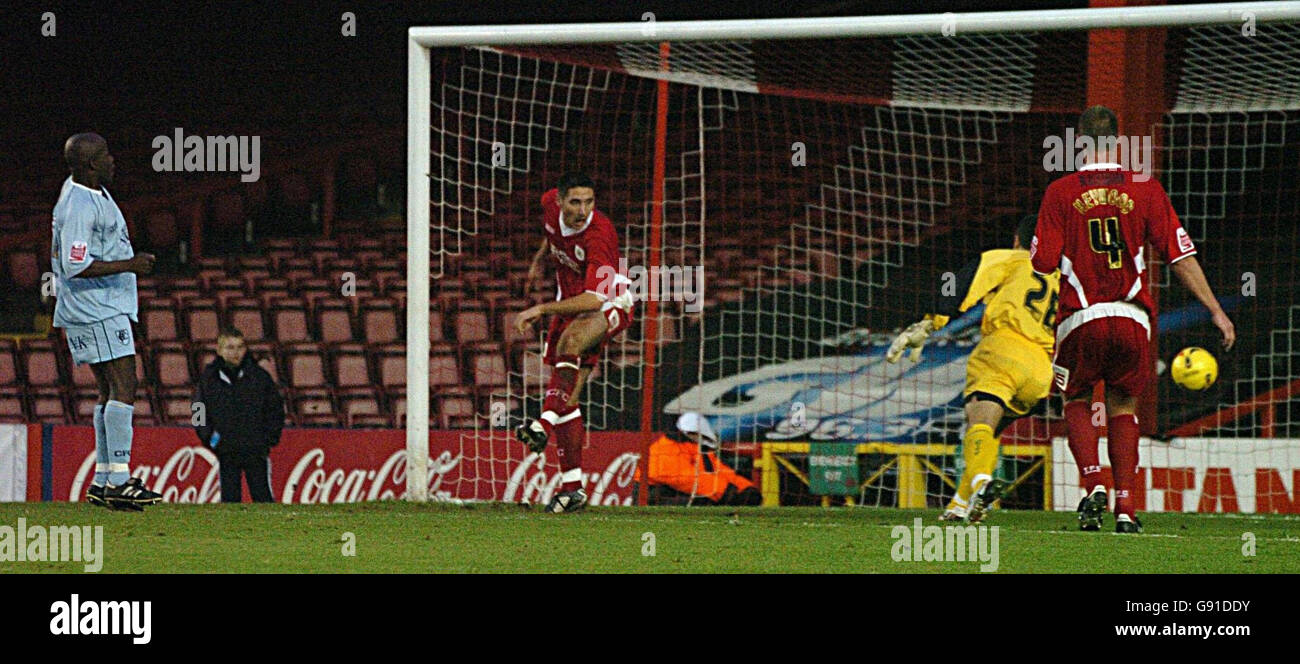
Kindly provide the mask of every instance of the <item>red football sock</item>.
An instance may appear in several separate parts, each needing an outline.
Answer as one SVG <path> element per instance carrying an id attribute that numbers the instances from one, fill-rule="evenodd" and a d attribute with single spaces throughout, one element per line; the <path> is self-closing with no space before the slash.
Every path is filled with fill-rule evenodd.
<path id="1" fill-rule="evenodd" d="M 573 417 L 556 426 L 558 458 L 562 473 L 562 480 L 561 491 L 566 492 L 573 491 L 581 487 L 582 449 L 585 438 L 585 423 L 580 411 L 575 406 L 571 412 L 565 415 L 562 419 Z"/>
<path id="2" fill-rule="evenodd" d="M 1091 492 L 1094 487 L 1102 483 L 1102 479 L 1098 447 L 1099 431 L 1092 423 L 1092 413 L 1087 401 L 1069 401 L 1065 403 L 1064 413 L 1070 450 L 1080 471 L 1082 486 L 1086 492 Z"/>
<path id="3" fill-rule="evenodd" d="M 573 410 L 566 405 L 576 386 L 579 372 L 579 357 L 575 355 L 566 355 L 557 357 L 545 394 L 543 404 L 543 412 L 540 420 L 549 437 L 554 437 L 556 429 L 556 422 L 559 417 Z"/>
<path id="4" fill-rule="evenodd" d="M 1110 459 L 1115 490 L 1115 515 L 1125 514 L 1134 517 L 1134 493 L 1136 489 L 1138 458 L 1139 430 L 1137 417 L 1132 413 L 1109 418 L 1108 427 L 1108 455 Z"/>

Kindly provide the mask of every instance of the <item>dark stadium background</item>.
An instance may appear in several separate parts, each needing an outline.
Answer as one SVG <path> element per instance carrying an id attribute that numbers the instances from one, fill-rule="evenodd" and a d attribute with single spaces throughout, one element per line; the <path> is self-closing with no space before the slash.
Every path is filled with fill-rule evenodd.
<path id="1" fill-rule="evenodd" d="M 0 114 L 0 207 L 17 203 L 26 211 L 0 217 L 0 256 L 21 248 L 36 258 L 21 276 L 14 269 L 0 270 L 0 329 L 17 333 L 32 325 L 31 312 L 43 306 L 30 278 L 47 270 L 48 210 L 66 173 L 60 153 L 63 140 L 74 132 L 94 130 L 105 135 L 118 157 L 114 192 L 134 224 L 148 225 L 131 214 L 136 201 L 156 194 L 160 180 L 170 193 L 235 178 L 235 174 L 148 174 L 149 139 L 179 127 L 202 134 L 260 134 L 263 165 L 310 161 L 313 147 L 347 141 L 369 142 L 374 169 L 361 175 L 366 185 L 385 184 L 389 198 L 383 209 L 347 209 L 352 202 L 341 192 L 340 218 L 364 225 L 387 214 L 390 232 L 400 230 L 405 188 L 406 32 L 407 26 L 529 22 L 638 21 L 644 12 L 654 12 L 657 20 L 979 11 L 1086 6 L 1087 2 L 876 2 L 864 1 L 792 3 L 759 0 L 747 3 L 649 2 L 606 4 L 535 2 L 503 3 L 453 2 L 417 3 L 188 3 L 148 6 L 132 3 L 25 3 L 0 10 Z M 242 225 L 213 224 L 221 211 L 207 209 L 202 234 L 204 254 L 233 256 L 266 246 L 268 237 L 300 246 L 322 237 L 311 207 L 320 201 L 299 198 L 281 205 L 282 195 L 272 188 L 264 205 L 242 208 L 239 217 L 253 220 L 251 244 Z M 148 230 L 134 229 L 136 247 L 160 254 L 160 282 L 174 276 L 192 277 L 193 266 L 182 267 L 175 235 L 186 231 L 180 219 L 170 242 L 152 243 Z M 957 262 L 1004 240 L 976 233 L 945 243 Z M 66 416 L 77 414 L 80 384 L 65 361 L 50 386 L 73 386 L 61 393 Z M 342 37 L 340 16 L 347 10 L 356 14 L 357 37 Z M 43 11 L 57 16 L 57 37 L 40 36 Z M 894 303 L 870 315 L 877 317 L 908 308 Z M 870 320 L 871 328 L 886 328 L 906 321 Z M 1175 288 L 1169 304 L 1185 304 L 1187 296 Z M 682 384 L 666 369 L 660 385 Z M 1203 329 L 1188 343 L 1209 343 Z M 48 343 L 49 357 L 62 351 L 59 343 Z M 169 406 L 159 398 L 153 401 L 162 416 Z M 166 357 L 143 357 L 152 368 Z M 202 359 L 189 356 L 191 374 Z M 684 362 L 673 362 L 682 372 L 692 373 Z M 180 407 L 179 384 L 172 401 Z M 1228 367 L 1219 383 L 1230 383 Z"/>

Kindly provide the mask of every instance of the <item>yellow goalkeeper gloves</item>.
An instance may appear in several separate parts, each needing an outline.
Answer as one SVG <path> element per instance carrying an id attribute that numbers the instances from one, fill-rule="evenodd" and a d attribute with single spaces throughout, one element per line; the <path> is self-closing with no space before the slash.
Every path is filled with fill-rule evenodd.
<path id="1" fill-rule="evenodd" d="M 931 332 L 935 329 L 933 320 L 929 317 L 910 325 L 897 336 L 891 344 L 886 354 L 887 361 L 891 363 L 897 363 L 906 350 L 911 349 L 910 358 L 914 364 L 919 361 L 923 347 Z"/>

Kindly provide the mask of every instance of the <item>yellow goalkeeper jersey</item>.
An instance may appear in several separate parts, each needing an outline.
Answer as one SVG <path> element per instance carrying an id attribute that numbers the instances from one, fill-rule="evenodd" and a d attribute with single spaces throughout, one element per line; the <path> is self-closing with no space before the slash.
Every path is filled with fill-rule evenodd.
<path id="1" fill-rule="evenodd" d="M 1054 347 L 1054 331 L 1059 289 L 1059 271 L 1045 277 L 1035 274 L 1031 266 L 1029 251 L 1022 249 L 996 249 L 983 252 L 977 269 L 958 311 L 964 312 L 982 300 L 986 306 L 980 330 L 985 337 L 1000 331 L 1012 331 L 1042 347 L 1050 357 Z M 946 325 L 949 317 L 936 315 L 934 319 L 936 328 Z"/>

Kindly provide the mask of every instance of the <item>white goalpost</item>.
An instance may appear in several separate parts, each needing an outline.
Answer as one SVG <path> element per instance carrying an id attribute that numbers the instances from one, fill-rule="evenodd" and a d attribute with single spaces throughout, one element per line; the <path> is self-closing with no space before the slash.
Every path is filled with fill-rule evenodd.
<path id="1" fill-rule="evenodd" d="M 859 368 L 834 351 L 862 342 L 878 344 L 884 329 L 915 313 L 921 288 L 890 293 L 902 270 L 920 270 L 917 252 L 969 216 L 1009 214 L 1011 206 L 976 194 L 978 170 L 1015 147 L 1034 146 L 1035 134 L 1023 127 L 1054 124 L 1069 115 L 1044 99 L 1035 71 L 1053 55 L 1044 42 L 1002 38 L 1051 32 L 1178 27 L 1187 30 L 1185 57 L 1204 63 L 1219 57 L 1199 44 L 1218 44 L 1206 31 L 1244 25 L 1286 24 L 1285 36 L 1300 36 L 1300 1 L 879 16 L 870 17 L 409 28 L 408 30 L 406 500 L 429 501 L 431 307 L 435 283 L 481 232 L 479 222 L 508 205 L 521 232 L 541 237 L 514 185 L 480 162 L 453 163 L 445 155 L 462 150 L 488 152 L 500 139 L 478 135 L 479 124 L 445 125 L 437 119 L 440 86 L 462 86 L 459 94 L 486 108 L 503 99 L 518 108 L 545 107 L 544 119 L 499 117 L 492 121 L 518 125 L 518 138 L 500 143 L 526 156 L 555 149 L 572 123 L 593 136 L 624 130 L 627 109 L 602 111 L 599 104 L 619 93 L 640 102 L 654 95 L 634 80 L 665 81 L 691 87 L 691 99 L 660 114 L 673 113 L 680 125 L 657 137 L 670 162 L 658 185 L 664 192 L 658 212 L 673 219 L 663 247 L 684 263 L 703 259 L 707 224 L 751 223 L 750 217 L 769 213 L 787 236 L 778 243 L 740 232 L 713 262 L 725 276 L 719 323 L 671 308 L 637 337 L 652 342 L 687 329 L 696 346 L 685 354 L 673 401 L 640 394 L 642 381 L 657 374 L 629 370 L 623 383 L 592 383 L 611 410 L 645 409 L 641 422 L 682 405 L 731 399 L 731 394 L 772 378 L 762 373 L 782 364 L 821 394 L 807 405 L 824 429 L 800 437 L 829 442 L 852 439 L 869 418 L 903 419 L 923 410 L 936 421 L 947 406 L 922 407 L 952 379 L 941 371 L 908 385 L 890 401 L 878 398 L 876 384 L 900 378 L 865 358 Z M 1161 149 L 1169 177 L 1179 177 L 1187 187 L 1170 193 L 1198 243 L 1229 210 L 1203 209 L 1246 188 L 1199 178 L 1228 169 L 1218 162 L 1205 168 L 1177 153 L 1204 138 L 1244 124 L 1243 139 L 1258 158 L 1240 168 L 1270 174 L 1269 161 L 1296 142 L 1283 129 L 1300 130 L 1300 73 L 1266 85 L 1271 92 L 1208 111 L 1172 105 L 1159 130 L 1169 132 Z M 937 42 L 923 41 L 917 65 L 899 66 L 884 94 L 844 82 L 871 72 L 833 72 L 814 52 L 792 64 L 757 48 L 759 42 L 898 39 L 890 44 L 901 54 L 918 42 L 934 38 L 958 38 L 959 49 L 945 56 Z M 805 169 L 785 180 L 765 180 L 768 161 L 776 152 L 751 145 L 762 139 L 762 122 L 818 135 L 798 143 L 840 150 L 821 170 Z M 766 430 L 787 431 L 789 423 L 756 392 L 734 396 L 733 431 L 777 451 L 763 454 L 765 494 L 780 493 L 778 439 L 760 438 L 755 418 L 776 418 Z M 1187 78 L 1179 100 L 1210 96 L 1251 76 L 1279 75 L 1266 62 L 1300 68 L 1286 38 L 1242 47 L 1258 52 L 1258 68 Z M 1024 63 L 1022 90 L 981 89 L 967 95 L 965 83 L 947 81 L 939 89 L 922 90 L 952 57 L 974 67 L 1016 67 Z M 1270 406 L 1286 407 L 1292 392 L 1277 392 L 1279 384 L 1300 380 L 1300 368 L 1237 376 L 1237 393 L 1218 396 L 1227 405 L 1270 393 Z M 901 507 L 943 491 L 902 478 L 905 471 L 918 477 L 949 453 L 937 450 L 895 465 L 888 494 Z M 796 218 L 777 218 L 789 211 L 751 210 L 736 201 L 761 200 L 796 183 L 807 193 L 789 194 Z M 495 458 L 509 442 L 509 427 L 472 436 L 475 460 Z M 465 81 L 440 81 L 434 53 L 438 48 L 474 51 L 457 64 Z M 497 476 L 459 480 L 476 483 L 473 499 L 500 500 L 506 480 Z M 502 390 L 503 402 L 525 402 L 536 375 L 513 376 Z M 873 474 L 855 494 L 859 504 L 882 504 L 886 490 L 871 486 Z M 650 221 L 619 229 L 621 241 L 650 234 Z M 1278 219 L 1287 219 L 1286 201 L 1268 200 L 1259 205 Z M 628 202 L 629 216 L 650 220 L 648 200 Z M 728 167 L 706 183 L 706 155 Z M 572 54 L 559 47 L 610 47 L 610 58 L 577 49 Z M 945 259 L 975 248 L 947 241 Z M 1283 355 L 1275 347 L 1253 349 L 1268 359 Z M 647 263 L 647 256 L 623 251 L 631 264 Z M 888 443 L 866 454 L 898 454 Z M 654 133 L 634 120 L 627 132 Z M 831 387 L 835 371 L 852 377 Z M 841 401 L 872 403 L 851 411 Z M 1300 314 L 1281 321 L 1284 335 Z M 970 338 L 953 331 L 954 348 Z M 719 215 L 705 207 L 723 201 Z"/>

